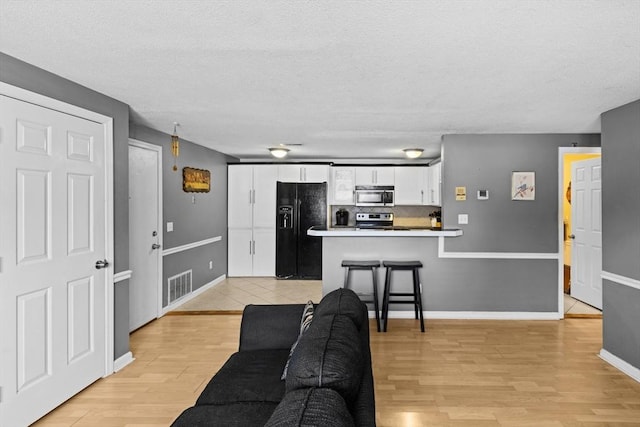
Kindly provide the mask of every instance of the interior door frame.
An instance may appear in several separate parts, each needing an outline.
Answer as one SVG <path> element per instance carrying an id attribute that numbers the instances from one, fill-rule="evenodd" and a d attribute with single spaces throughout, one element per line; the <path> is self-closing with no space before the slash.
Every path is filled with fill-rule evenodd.
<path id="1" fill-rule="evenodd" d="M 2 82 L 0 82 L 0 94 L 22 101 L 98 123 L 103 126 L 105 141 L 105 189 L 106 193 L 105 208 L 105 251 L 106 259 L 110 261 L 111 266 L 113 266 L 114 254 L 114 236 L 113 157 L 113 118 L 61 101 Z M 114 373 L 114 267 L 102 269 L 105 275 L 105 357 L 104 376 Z"/>
<path id="2" fill-rule="evenodd" d="M 565 154 L 602 154 L 601 147 L 559 147 L 558 152 L 558 241 L 558 315 L 560 319 L 564 319 L 564 260 L 564 235 L 563 200 L 565 192 L 563 181 L 564 167 L 565 169 L 564 158 Z"/>
<path id="3" fill-rule="evenodd" d="M 163 311 L 162 301 L 163 295 L 163 251 L 164 245 L 163 238 L 164 234 L 163 213 L 163 165 L 162 146 L 157 145 L 132 138 L 129 138 L 128 146 L 135 146 L 139 148 L 151 150 L 156 152 L 158 156 L 157 181 L 158 197 L 157 221 L 158 227 L 158 241 L 161 247 L 157 252 L 158 254 L 158 272 L 156 318 L 160 317 L 164 314 Z"/>

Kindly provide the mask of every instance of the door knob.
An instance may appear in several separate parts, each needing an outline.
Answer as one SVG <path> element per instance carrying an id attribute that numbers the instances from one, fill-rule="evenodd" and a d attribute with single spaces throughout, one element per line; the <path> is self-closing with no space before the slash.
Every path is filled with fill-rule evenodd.
<path id="1" fill-rule="evenodd" d="M 575 235 L 574 234 L 570 234 L 568 237 L 571 239 L 575 239 Z"/>
<path id="2" fill-rule="evenodd" d="M 106 268 L 109 264 L 109 263 L 106 259 L 104 260 L 100 260 L 96 261 L 95 266 L 96 269 L 102 269 Z"/>
<path id="3" fill-rule="evenodd" d="M 152 250 L 155 250 L 161 248 L 161 245 L 156 243 L 155 243 L 153 244 L 152 245 Z"/>

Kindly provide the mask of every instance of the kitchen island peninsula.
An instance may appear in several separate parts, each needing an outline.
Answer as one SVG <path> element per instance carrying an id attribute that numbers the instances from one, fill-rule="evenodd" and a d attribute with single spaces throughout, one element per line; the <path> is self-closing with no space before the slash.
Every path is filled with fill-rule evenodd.
<path id="1" fill-rule="evenodd" d="M 376 260 L 399 261 L 414 260 L 421 261 L 424 267 L 420 270 L 420 278 L 423 285 L 423 310 L 449 310 L 453 307 L 439 307 L 433 297 L 444 286 L 443 277 L 448 269 L 443 263 L 451 265 L 451 261 L 438 258 L 438 241 L 442 238 L 453 238 L 463 234 L 460 229 L 394 227 L 367 229 L 347 227 L 325 228 L 312 227 L 307 231 L 308 235 L 323 239 L 322 265 L 323 295 L 343 286 L 344 270 L 341 266 L 342 260 Z M 358 293 L 371 293 L 371 273 L 364 271 L 354 271 L 351 275 L 350 287 Z M 402 272 L 393 274 L 394 289 L 411 288 L 411 277 L 408 271 L 405 278 Z M 379 268 L 377 278 L 379 295 L 382 296 L 385 268 Z M 409 308 L 391 304 L 391 310 L 413 310 Z M 407 317 L 413 317 L 413 311 L 407 311 Z"/>

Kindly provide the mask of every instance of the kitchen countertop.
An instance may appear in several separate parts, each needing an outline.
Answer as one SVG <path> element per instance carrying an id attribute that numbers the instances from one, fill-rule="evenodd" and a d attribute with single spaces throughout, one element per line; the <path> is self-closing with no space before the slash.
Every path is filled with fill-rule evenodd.
<path id="1" fill-rule="evenodd" d="M 328 228 L 324 227 L 311 227 L 306 233 L 310 236 L 331 237 L 455 237 L 463 235 L 462 229 L 447 228 L 443 229 L 437 228 L 418 227 L 414 228 L 408 227 L 395 227 L 382 229 L 378 229 L 347 227 Z"/>

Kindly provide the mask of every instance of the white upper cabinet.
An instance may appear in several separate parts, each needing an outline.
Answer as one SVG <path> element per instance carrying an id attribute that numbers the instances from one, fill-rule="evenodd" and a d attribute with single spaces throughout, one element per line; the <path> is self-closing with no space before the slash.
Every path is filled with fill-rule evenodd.
<path id="1" fill-rule="evenodd" d="M 313 183 L 328 182 L 329 170 L 329 165 L 310 165 L 288 164 L 277 165 L 278 171 L 278 175 L 277 180 L 283 182 L 304 182 Z"/>
<path id="2" fill-rule="evenodd" d="M 253 221 L 253 197 L 254 193 L 253 182 L 253 165 L 230 165 L 228 168 L 228 228 L 251 228 Z"/>
<path id="3" fill-rule="evenodd" d="M 253 171 L 253 228 L 271 228 L 275 229 L 276 219 L 276 204 L 277 192 L 276 188 L 277 176 L 277 169 L 275 165 L 255 165 Z"/>
<path id="4" fill-rule="evenodd" d="M 228 170 L 228 228 L 249 228 L 258 227 L 275 228 L 276 206 L 276 193 L 277 165 L 229 165 Z"/>
<path id="5" fill-rule="evenodd" d="M 442 164 L 441 162 L 427 168 L 427 172 L 425 175 L 425 200 L 424 204 L 434 206 L 441 206 L 441 184 Z"/>
<path id="6" fill-rule="evenodd" d="M 371 185 L 394 186 L 394 167 L 356 167 L 356 185 Z"/>
<path id="7" fill-rule="evenodd" d="M 355 167 L 332 167 L 331 169 L 330 192 L 329 190 L 330 198 L 330 204 L 335 205 L 355 205 Z"/>
<path id="8" fill-rule="evenodd" d="M 425 176 L 428 170 L 426 166 L 419 167 L 399 166 L 395 168 L 395 205 L 421 205 L 426 204 L 425 186 L 426 182 Z"/>

